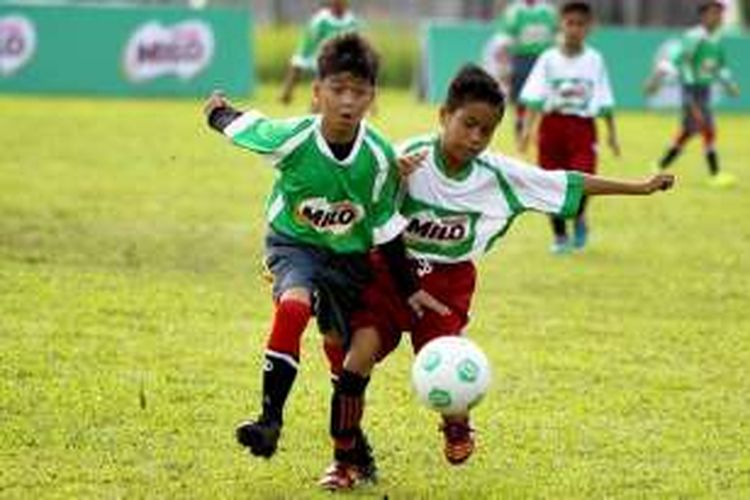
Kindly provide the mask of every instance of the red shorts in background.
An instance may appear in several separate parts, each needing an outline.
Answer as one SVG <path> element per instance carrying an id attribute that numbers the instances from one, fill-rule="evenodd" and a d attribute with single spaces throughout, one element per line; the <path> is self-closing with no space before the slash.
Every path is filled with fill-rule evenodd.
<path id="1" fill-rule="evenodd" d="M 476 283 L 476 270 L 473 262 L 469 261 L 453 264 L 423 263 L 413 262 L 418 272 L 421 287 L 451 309 L 451 313 L 443 317 L 434 311 L 426 311 L 422 318 L 417 318 L 407 303 L 398 292 L 386 265 L 377 253 L 373 253 L 373 268 L 376 279 L 365 289 L 362 299 L 365 308 L 352 315 L 352 331 L 366 327 L 375 327 L 381 336 L 382 349 L 378 359 L 383 359 L 398 346 L 403 332 L 411 332 L 414 351 L 418 352 L 424 344 L 437 337 L 460 334 L 468 322 L 470 306 Z"/>
<path id="2" fill-rule="evenodd" d="M 538 142 L 538 162 L 541 167 L 547 170 L 574 170 L 590 174 L 595 174 L 597 163 L 597 138 L 595 122 L 593 118 L 585 118 L 555 113 L 544 115 L 540 124 Z"/>

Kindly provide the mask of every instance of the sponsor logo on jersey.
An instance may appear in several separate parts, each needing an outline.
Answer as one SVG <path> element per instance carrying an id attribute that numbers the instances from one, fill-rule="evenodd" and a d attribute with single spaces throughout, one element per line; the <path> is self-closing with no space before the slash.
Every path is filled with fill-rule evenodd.
<path id="1" fill-rule="evenodd" d="M 37 39 L 35 26 L 27 17 L 19 15 L 9 15 L 0 18 L 0 76 L 8 76 L 15 73 L 30 61 L 35 52 Z"/>
<path id="2" fill-rule="evenodd" d="M 409 241 L 443 245 L 453 245 L 462 242 L 470 235 L 471 229 L 471 218 L 467 215 L 455 215 L 440 217 L 429 211 L 422 211 L 414 214 L 410 216 L 409 222 L 405 230 L 405 236 Z"/>
<path id="3" fill-rule="evenodd" d="M 314 198 L 305 200 L 299 204 L 296 212 L 297 218 L 320 232 L 325 232 L 337 235 L 345 234 L 364 217 L 364 208 L 349 201 L 331 203 L 324 198 Z"/>
<path id="4" fill-rule="evenodd" d="M 148 22 L 135 29 L 126 45 L 124 52 L 124 69 L 127 76 L 132 82 L 144 82 L 160 77 L 171 75 L 186 80 L 194 77 L 206 68 L 213 56 L 215 43 L 213 31 L 208 23 L 198 20 L 188 20 L 169 27 L 155 21 Z"/>

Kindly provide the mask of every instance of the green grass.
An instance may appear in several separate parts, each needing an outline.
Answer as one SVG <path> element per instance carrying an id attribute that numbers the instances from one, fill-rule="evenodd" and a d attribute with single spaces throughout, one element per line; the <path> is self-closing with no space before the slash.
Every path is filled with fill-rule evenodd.
<path id="1" fill-rule="evenodd" d="M 327 413 L 329 386 L 317 333 L 311 328 L 305 338 L 302 370 L 290 402 L 285 433 L 278 455 L 268 462 L 249 459 L 233 442 L 233 424 L 257 410 L 261 353 L 271 310 L 268 288 L 258 273 L 264 227 L 262 205 L 273 174 L 258 158 L 232 148 L 204 127 L 197 101 L 51 99 L 0 97 L 0 134 L 0 498 L 329 498 L 317 492 L 315 481 L 328 462 Z M 750 189 L 748 117 L 721 116 L 720 149 L 725 166 L 741 178 L 735 190 L 709 190 L 697 143 L 678 164 L 679 184 L 673 192 L 646 199 L 597 199 L 592 206 L 593 242 L 584 254 L 557 259 L 548 254 L 549 232 L 545 218 L 527 214 L 483 262 L 470 333 L 489 354 L 496 374 L 491 392 L 474 414 L 480 448 L 469 464 L 456 470 L 442 460 L 436 416 L 418 406 L 408 384 L 410 349 L 401 348 L 374 376 L 366 420 L 382 471 L 382 482 L 355 497 L 428 498 L 747 498 L 750 494 L 750 301 Z M 670 136 L 677 121 L 670 115 L 623 114 L 620 119 L 625 157 L 617 162 L 604 153 L 603 174 L 642 175 Z M 390 136 L 398 139 L 433 129 L 436 109 L 414 104 L 407 93 L 384 92 L 375 122 Z M 271 115 L 303 112 L 306 101 L 300 97 L 296 110 L 281 110 L 272 103 L 277 89 L 263 88 L 256 102 Z M 495 146 L 511 151 L 507 123 Z"/>

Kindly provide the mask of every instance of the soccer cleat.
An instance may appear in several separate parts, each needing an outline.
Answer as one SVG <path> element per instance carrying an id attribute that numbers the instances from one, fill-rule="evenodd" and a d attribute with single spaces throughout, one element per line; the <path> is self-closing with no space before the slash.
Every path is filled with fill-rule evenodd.
<path id="1" fill-rule="evenodd" d="M 570 253 L 572 249 L 569 242 L 568 238 L 556 238 L 552 245 L 550 247 L 550 252 L 554 255 L 562 255 Z"/>
<path id="2" fill-rule="evenodd" d="M 235 432 L 237 441 L 243 446 L 249 449 L 252 455 L 266 458 L 270 458 L 276 451 L 281 430 L 281 423 L 277 421 L 269 420 L 262 417 L 255 421 L 247 421 L 242 423 L 237 427 Z"/>
<path id="3" fill-rule="evenodd" d="M 331 491 L 350 490 L 368 480 L 362 473 L 361 468 L 354 464 L 338 461 L 334 461 L 325 471 L 318 484 L 324 489 Z"/>
<path id="4" fill-rule="evenodd" d="M 475 443 L 472 435 L 473 430 L 469 425 L 468 418 L 464 420 L 458 420 L 444 421 L 440 428 L 444 435 L 444 454 L 449 463 L 453 465 L 458 465 L 464 463 L 472 454 L 475 447 Z"/>
<path id="5" fill-rule="evenodd" d="M 574 224 L 574 228 L 573 247 L 576 249 L 581 249 L 585 247 L 588 240 L 588 227 L 585 220 L 577 219 Z"/>
<path id="6" fill-rule="evenodd" d="M 732 186 L 736 184 L 736 180 L 735 176 L 729 173 L 724 172 L 720 172 L 711 177 L 708 182 L 710 187 L 721 188 L 727 188 Z"/>

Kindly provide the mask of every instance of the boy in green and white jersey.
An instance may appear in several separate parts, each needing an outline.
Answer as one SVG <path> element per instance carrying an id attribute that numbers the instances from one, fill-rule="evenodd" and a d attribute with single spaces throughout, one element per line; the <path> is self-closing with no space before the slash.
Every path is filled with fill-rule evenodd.
<path id="1" fill-rule="evenodd" d="M 266 262 L 274 277 L 273 296 L 276 308 L 264 359 L 262 410 L 258 419 L 241 424 L 236 431 L 238 441 L 255 455 L 268 458 L 275 452 L 283 421 L 283 409 L 298 369 L 301 337 L 311 316 L 315 313 L 320 331 L 326 335 L 327 342 L 347 344 L 349 337 L 349 315 L 359 304 L 361 289 L 370 281 L 371 273 L 367 252 L 377 245 L 385 255 L 401 293 L 417 311 L 430 308 L 444 311 L 443 306 L 419 289 L 406 263 L 405 248 L 400 236 L 406 221 L 396 210 L 395 197 L 398 182 L 394 153 L 389 143 L 363 121 L 363 117 L 372 101 L 378 70 L 378 58 L 365 40 L 353 33 L 335 37 L 324 45 L 318 60 L 318 78 L 314 84 L 313 92 L 320 105 L 321 115 L 281 120 L 270 119 L 255 111 L 242 113 L 233 108 L 220 93 L 212 95 L 206 106 L 210 126 L 228 136 L 234 144 L 265 156 L 278 173 L 267 207 L 269 230 L 266 240 Z M 363 436 L 357 457 L 374 472 L 374 464 Z"/>
<path id="2" fill-rule="evenodd" d="M 701 21 L 700 25 L 686 32 L 682 39 L 681 47 L 676 62 L 676 66 L 682 86 L 683 114 L 680 131 L 672 144 L 659 161 L 659 169 L 666 169 L 679 156 L 688 140 L 699 132 L 703 137 L 705 155 L 711 178 L 711 185 L 720 187 L 734 184 L 734 177 L 720 171 L 718 156 L 715 148 L 716 130 L 711 104 L 711 87 L 717 81 L 722 83 L 730 95 L 735 96 L 739 95 L 739 88 L 733 79 L 726 62 L 726 54 L 722 44 L 720 28 L 723 20 L 724 8 L 723 2 L 717 0 L 701 1 L 699 8 Z"/>
<path id="3" fill-rule="evenodd" d="M 349 0 L 329 0 L 316 13 L 310 20 L 305 28 L 303 35 L 296 53 L 292 56 L 283 85 L 280 100 L 285 105 L 292 101 L 294 88 L 304 72 L 312 73 L 316 72 L 316 58 L 320 49 L 325 41 L 341 33 L 357 31 L 360 27 L 360 22 L 349 7 Z"/>
<path id="4" fill-rule="evenodd" d="M 468 322 L 476 275 L 474 261 L 499 245 L 515 218 L 526 211 L 565 215 L 576 213 L 584 195 L 628 194 L 645 195 L 671 187 L 674 180 L 672 175 L 658 174 L 642 181 L 633 182 L 609 179 L 572 171 L 546 171 L 486 150 L 504 113 L 504 96 L 496 80 L 480 68 L 470 65 L 463 68 L 451 83 L 446 101 L 440 111 L 441 130 L 438 134 L 408 141 L 403 149 L 413 168 L 402 187 L 403 197 L 400 210 L 408 222 L 404 235 L 412 267 L 417 271 L 420 287 L 449 307 L 449 314 L 441 315 L 428 311 L 416 318 L 399 294 L 390 274 L 375 255 L 376 280 L 364 290 L 364 308 L 353 315 L 352 326 L 355 331 L 351 347 L 345 358 L 339 386 L 331 408 L 331 432 L 335 445 L 333 463 L 325 472 L 320 485 L 331 490 L 349 489 L 358 485 L 364 477 L 360 466 L 351 457 L 351 450 L 357 449 L 364 409 L 364 391 L 375 364 L 398 345 L 402 332 L 409 331 L 415 352 L 433 338 L 462 334 Z M 474 443 L 468 414 L 443 418 L 444 454 L 452 465 L 463 463 L 473 453 Z"/>
<path id="5" fill-rule="evenodd" d="M 554 44 L 558 26 L 558 18 L 556 8 L 544 0 L 516 0 L 506 8 L 499 22 L 499 30 L 509 36 L 512 41 L 510 46 L 511 58 L 511 65 L 510 82 L 505 82 L 504 88 L 510 88 L 510 98 L 516 109 L 516 119 L 515 124 L 516 140 L 520 139 L 525 110 L 525 106 L 519 100 L 520 93 L 538 57 L 548 48 Z"/>

